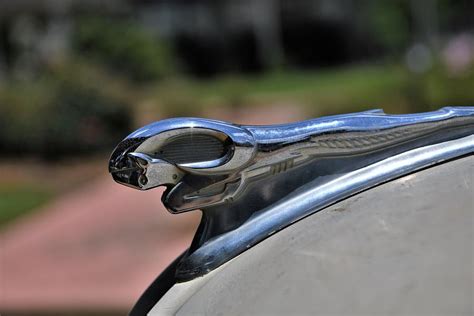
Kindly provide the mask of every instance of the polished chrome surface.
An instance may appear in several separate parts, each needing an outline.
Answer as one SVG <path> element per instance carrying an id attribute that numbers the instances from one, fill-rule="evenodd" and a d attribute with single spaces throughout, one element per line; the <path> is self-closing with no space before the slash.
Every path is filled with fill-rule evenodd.
<path id="1" fill-rule="evenodd" d="M 339 174 L 337 177 L 325 180 L 316 179 L 278 202 L 253 214 L 245 223 L 235 229 L 208 240 L 182 260 L 178 267 L 176 275 L 179 280 L 188 280 L 205 274 L 238 255 L 283 228 L 336 202 L 377 185 L 427 167 L 452 159 L 474 153 L 474 134 L 462 138 L 410 150 L 354 171 Z"/>
<path id="2" fill-rule="evenodd" d="M 169 187 L 162 200 L 171 212 L 176 213 L 197 209 L 210 208 L 232 203 L 244 198 L 255 182 L 266 181 L 279 182 L 291 191 L 319 175 L 315 170 L 319 168 L 310 164 L 333 157 L 335 162 L 343 157 L 354 157 L 357 167 L 372 163 L 373 159 L 360 160 L 360 154 L 369 155 L 384 151 L 386 155 L 378 155 L 378 160 L 398 152 L 391 148 L 399 146 L 400 151 L 469 134 L 474 122 L 474 107 L 449 107 L 434 112 L 405 115 L 386 115 L 380 109 L 358 113 L 325 117 L 291 124 L 267 126 L 240 126 L 218 121 L 193 118 L 169 119 L 151 124 L 134 132 L 118 145 L 110 160 L 109 170 L 117 182 L 142 190 L 163 185 Z M 163 151 L 180 137 L 187 140 L 173 146 L 173 155 L 166 157 Z M 329 167 L 326 162 L 325 173 L 331 173 L 345 167 L 336 163 Z M 287 177 L 296 177 L 295 183 L 281 182 L 276 175 L 282 173 Z M 270 193 L 262 194 L 261 199 L 266 200 L 260 206 L 274 202 Z M 171 161 L 172 157 L 189 157 L 187 161 Z M 206 137 L 212 137 L 213 141 L 198 143 Z M 209 157 L 209 160 L 191 160 L 195 157 Z M 220 152 L 216 147 L 221 141 L 222 154 L 212 154 Z M 142 164 L 136 158 L 137 153 L 146 164 Z M 289 193 L 277 188 L 278 195 Z M 348 160 L 343 164 L 352 164 Z M 307 167 L 307 172 L 300 170 Z"/>

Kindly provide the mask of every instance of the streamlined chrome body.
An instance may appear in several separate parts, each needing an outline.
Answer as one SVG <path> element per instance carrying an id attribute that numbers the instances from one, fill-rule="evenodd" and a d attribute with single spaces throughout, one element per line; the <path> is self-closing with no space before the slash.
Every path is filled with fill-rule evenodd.
<path id="1" fill-rule="evenodd" d="M 252 183 L 284 173 L 291 178 L 293 171 L 300 172 L 301 166 L 312 169 L 311 163 L 322 159 L 348 157 L 354 157 L 359 167 L 365 164 L 359 160 L 359 155 L 368 155 L 385 149 L 386 157 L 398 152 L 386 150 L 397 146 L 406 150 L 403 144 L 411 143 L 408 148 L 465 135 L 467 126 L 472 126 L 474 119 L 473 108 L 443 108 L 437 112 L 407 115 L 387 115 L 379 110 L 321 118 L 292 124 L 269 126 L 240 126 L 218 121 L 192 118 L 170 119 L 151 124 L 134 132 L 118 145 L 111 158 L 109 170 L 117 182 L 142 190 L 163 186 L 169 187 L 162 201 L 172 213 L 219 206 L 242 198 Z M 298 179 L 296 184 L 285 183 L 286 188 L 295 188 L 301 184 L 302 178 L 296 173 Z M 329 169 L 328 174 L 344 166 L 335 165 Z M 367 158 L 365 165 L 373 161 Z"/>

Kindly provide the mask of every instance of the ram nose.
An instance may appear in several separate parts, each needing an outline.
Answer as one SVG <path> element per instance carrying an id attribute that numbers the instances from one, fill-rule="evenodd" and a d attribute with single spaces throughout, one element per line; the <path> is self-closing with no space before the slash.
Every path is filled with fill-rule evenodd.
<path id="1" fill-rule="evenodd" d="M 140 177 L 143 173 L 143 168 L 138 164 L 136 159 L 132 159 L 132 158 L 128 156 L 127 152 L 123 152 L 118 154 L 116 149 L 112 155 L 112 157 L 109 163 L 109 172 L 113 178 L 116 182 L 133 188 L 140 189 L 139 180 Z"/>
<path id="2" fill-rule="evenodd" d="M 164 160 L 151 157 L 146 154 L 134 152 L 121 156 L 119 160 L 115 161 L 113 166 L 109 166 L 109 170 L 114 180 L 119 183 L 136 189 L 145 190 L 161 186 L 175 185 L 182 177 L 184 173 L 175 166 L 175 165 Z"/>

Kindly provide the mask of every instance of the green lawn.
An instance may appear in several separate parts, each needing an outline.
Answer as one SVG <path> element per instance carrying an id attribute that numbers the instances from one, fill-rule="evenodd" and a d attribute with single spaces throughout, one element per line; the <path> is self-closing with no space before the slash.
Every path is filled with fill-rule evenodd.
<path id="1" fill-rule="evenodd" d="M 437 66 L 427 73 L 419 75 L 408 72 L 404 67 L 395 65 L 359 65 L 344 68 L 306 72 L 302 71 L 293 71 L 277 72 L 251 76 L 237 75 L 222 76 L 214 79 L 201 81 L 183 78 L 169 80 L 149 86 L 144 98 L 147 105 L 152 104 L 167 116 L 199 115 L 203 108 L 210 106 L 239 107 L 244 106 L 257 106 L 265 104 L 280 103 L 294 104 L 304 107 L 309 116 L 315 116 L 345 112 L 357 111 L 372 108 L 383 108 L 386 112 L 395 113 L 415 112 L 431 110 L 446 105 L 457 104 L 461 105 L 474 104 L 474 70 L 463 76 L 454 78 L 448 75 L 442 66 Z"/>
<path id="2" fill-rule="evenodd" d="M 27 185 L 10 185 L 2 184 L 0 187 L 0 227 L 4 226 L 16 218 L 29 212 L 44 204 L 46 202 L 51 199 L 53 194 L 47 190 L 44 189 L 39 186 Z"/>

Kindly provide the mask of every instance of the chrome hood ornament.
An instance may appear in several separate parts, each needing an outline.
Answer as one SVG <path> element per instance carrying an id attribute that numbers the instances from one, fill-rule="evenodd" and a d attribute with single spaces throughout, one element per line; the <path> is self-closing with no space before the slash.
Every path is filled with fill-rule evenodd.
<path id="1" fill-rule="evenodd" d="M 337 170 L 350 168 L 350 157 L 358 167 L 373 160 L 373 153 L 386 152 L 386 156 L 394 153 L 394 147 L 404 148 L 444 138 L 448 139 L 464 133 L 463 126 L 474 124 L 474 107 L 449 107 L 434 112 L 405 115 L 386 115 L 380 109 L 351 114 L 331 116 L 285 125 L 261 126 L 241 126 L 219 121 L 195 118 L 168 119 L 145 126 L 132 133 L 117 146 L 110 159 L 109 170 L 116 182 L 141 190 L 145 190 L 160 186 L 167 186 L 162 202 L 172 213 L 176 213 L 234 203 L 251 189 L 251 184 L 262 181 L 280 181 L 277 176 L 284 173 L 286 177 L 299 177 L 296 181 L 284 180 L 286 187 L 291 190 L 320 174 L 314 173 L 312 163 L 320 162 L 326 177 Z M 277 187 L 275 192 L 262 192 L 260 200 L 272 200 L 271 195 L 282 190 Z M 334 158 L 333 165 L 326 162 Z M 336 163 L 345 157 L 343 164 Z M 306 166 L 307 172 L 300 170 Z"/>
<path id="2" fill-rule="evenodd" d="M 474 153 L 474 107 L 447 107 L 433 112 L 404 115 L 388 115 L 379 110 L 325 117 L 291 124 L 267 126 L 241 126 L 219 121 L 194 118 L 167 119 L 145 126 L 132 133 L 117 146 L 110 159 L 109 171 L 116 182 L 141 190 L 151 189 L 161 185 L 167 187 L 161 199 L 170 212 L 177 213 L 198 209 L 202 210 L 202 219 L 190 247 L 180 260 L 176 270 L 176 279 L 183 281 L 205 274 L 279 230 L 304 217 L 314 213 L 335 202 L 384 182 L 441 162 Z"/>

